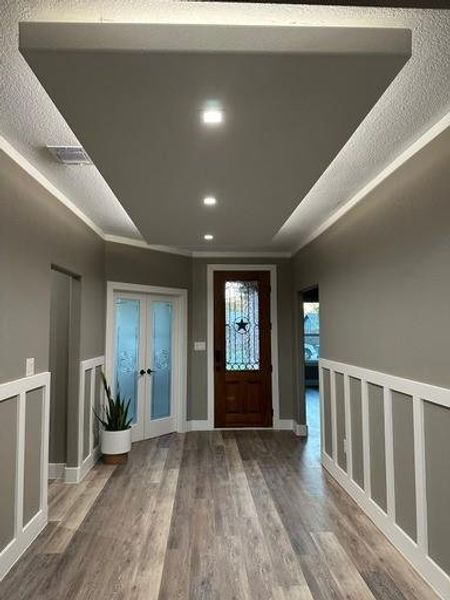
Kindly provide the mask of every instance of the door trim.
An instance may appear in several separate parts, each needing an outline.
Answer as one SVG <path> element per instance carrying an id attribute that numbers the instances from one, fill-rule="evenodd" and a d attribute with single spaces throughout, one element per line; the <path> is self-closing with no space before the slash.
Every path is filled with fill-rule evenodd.
<path id="1" fill-rule="evenodd" d="M 160 295 L 173 297 L 178 309 L 180 319 L 175 319 L 174 328 L 174 338 L 175 342 L 174 355 L 174 398 L 176 431 L 183 434 L 187 429 L 187 359 L 188 355 L 187 336 L 188 327 L 187 316 L 187 289 L 171 288 L 156 286 L 107 281 L 105 364 L 106 377 L 110 380 L 113 369 L 113 359 L 112 352 L 114 337 L 114 293 L 119 292 Z"/>
<path id="2" fill-rule="evenodd" d="M 251 264 L 207 264 L 207 388 L 208 410 L 207 429 L 214 429 L 215 392 L 214 385 L 214 271 L 270 271 L 270 299 L 271 339 L 272 385 L 273 429 L 280 429 L 279 392 L 278 344 L 277 299 L 277 265 Z"/>

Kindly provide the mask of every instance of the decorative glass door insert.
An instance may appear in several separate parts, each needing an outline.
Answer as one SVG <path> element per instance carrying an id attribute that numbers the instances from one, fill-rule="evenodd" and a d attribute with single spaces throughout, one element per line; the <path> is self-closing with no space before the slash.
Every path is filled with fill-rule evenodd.
<path id="1" fill-rule="evenodd" d="M 214 419 L 216 427 L 270 427 L 272 423 L 272 391 L 271 386 L 272 368 L 271 361 L 270 306 L 270 273 L 266 271 L 221 271 L 217 270 L 214 274 Z"/>
<path id="2" fill-rule="evenodd" d="M 225 281 L 225 340 L 226 370 L 233 371 L 258 370 L 260 366 L 259 311 L 259 281 Z"/>

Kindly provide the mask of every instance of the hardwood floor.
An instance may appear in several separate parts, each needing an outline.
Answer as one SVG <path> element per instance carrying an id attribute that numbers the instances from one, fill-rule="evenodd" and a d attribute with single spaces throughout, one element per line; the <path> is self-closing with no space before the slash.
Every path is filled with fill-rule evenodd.
<path id="1" fill-rule="evenodd" d="M 69 485 L 54 481 L 50 486 L 50 524 L 0 585 L 0 599 L 65 600 L 80 599 L 105 600 L 198 599 L 257 600 L 354 599 L 428 600 L 438 598 L 346 494 L 319 466 L 318 441 L 311 411 L 311 436 L 307 442 L 288 432 L 260 431 L 175 434 L 135 445 L 127 465 L 110 467 L 98 464 L 81 485 Z M 310 411 L 316 410 L 310 397 Z"/>

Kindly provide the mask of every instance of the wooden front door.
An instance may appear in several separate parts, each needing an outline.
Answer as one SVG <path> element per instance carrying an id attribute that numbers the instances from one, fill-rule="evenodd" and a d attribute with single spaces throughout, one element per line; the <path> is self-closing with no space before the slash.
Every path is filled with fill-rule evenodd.
<path id="1" fill-rule="evenodd" d="M 270 273 L 266 271 L 219 271 L 214 273 L 214 360 L 215 382 L 215 427 L 272 427 L 271 349 L 270 298 Z"/>

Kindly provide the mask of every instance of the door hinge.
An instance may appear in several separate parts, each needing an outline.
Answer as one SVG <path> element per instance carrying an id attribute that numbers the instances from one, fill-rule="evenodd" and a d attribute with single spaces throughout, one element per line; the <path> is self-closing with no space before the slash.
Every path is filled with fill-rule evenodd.
<path id="1" fill-rule="evenodd" d="M 274 414 L 274 411 L 273 406 L 271 410 L 272 418 Z"/>
<path id="2" fill-rule="evenodd" d="M 271 363 L 270 368 L 270 372 L 273 372 L 273 366 Z"/>

